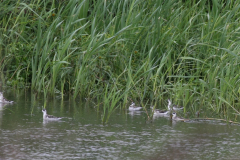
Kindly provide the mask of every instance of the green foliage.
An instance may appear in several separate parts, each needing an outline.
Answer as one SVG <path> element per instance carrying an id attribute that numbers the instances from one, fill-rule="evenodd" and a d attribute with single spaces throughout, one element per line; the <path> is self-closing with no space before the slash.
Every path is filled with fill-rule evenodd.
<path id="1" fill-rule="evenodd" d="M 240 5 L 235 1 L 211 1 L 194 1 L 186 0 L 182 1 L 172 0 L 167 1 L 137 0 L 130 1 L 122 0 L 102 0 L 96 1 L 88 0 L 50 1 L 46 0 L 16 1 L 0 1 L 0 49 L 1 65 L 0 70 L 9 84 L 19 86 L 30 84 L 32 89 L 38 92 L 44 92 L 46 96 L 58 92 L 62 94 L 70 92 L 76 97 L 103 97 L 101 93 L 105 93 L 104 104 L 117 104 L 121 99 L 125 105 L 129 99 L 142 102 L 150 99 L 155 104 L 167 96 L 178 103 L 186 105 L 194 103 L 194 99 L 198 96 L 199 104 L 211 107 L 215 112 L 220 112 L 229 107 L 237 109 L 235 105 L 239 104 L 240 87 L 239 78 L 239 11 Z M 106 93 L 110 89 L 110 94 Z"/>

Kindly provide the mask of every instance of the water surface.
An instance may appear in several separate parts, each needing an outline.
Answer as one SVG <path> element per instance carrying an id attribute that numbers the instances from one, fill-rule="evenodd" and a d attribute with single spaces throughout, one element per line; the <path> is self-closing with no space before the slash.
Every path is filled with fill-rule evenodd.
<path id="1" fill-rule="evenodd" d="M 101 121 L 102 112 L 90 101 L 74 101 L 68 98 L 63 101 L 57 98 L 49 101 L 46 108 L 49 114 L 57 116 L 64 117 L 60 122 L 49 122 L 43 121 L 41 109 L 44 103 L 42 99 L 37 99 L 29 93 L 23 91 L 18 93 L 11 92 L 5 93 L 8 99 L 14 100 L 17 103 L 10 105 L 0 106 L 0 159 L 98 159 L 174 159 L 178 160 L 187 159 L 237 159 L 240 155 L 240 126 L 236 125 L 230 125 L 214 121 L 192 121 L 188 123 L 180 122 L 173 122 L 167 118 L 158 117 L 154 119 L 152 123 L 146 121 L 146 114 L 143 112 L 131 112 L 120 110 L 116 110 L 111 116 L 108 124 L 103 125 Z"/>

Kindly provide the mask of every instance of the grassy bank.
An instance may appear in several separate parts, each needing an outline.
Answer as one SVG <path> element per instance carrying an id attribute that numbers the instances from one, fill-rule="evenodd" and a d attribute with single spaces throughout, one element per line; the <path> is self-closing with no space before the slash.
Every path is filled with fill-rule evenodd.
<path id="1" fill-rule="evenodd" d="M 143 105 L 147 99 L 149 103 L 156 104 L 163 101 L 166 97 L 171 99 L 176 103 L 186 106 L 185 110 L 196 110 L 196 105 L 210 108 L 218 113 L 224 113 L 230 108 L 238 115 L 240 87 L 239 78 L 240 73 L 239 56 L 239 33 L 240 25 L 239 21 L 240 5 L 235 1 L 197 1 L 187 0 L 183 1 L 173 0 L 166 1 L 160 0 L 156 1 L 150 0 L 115 0 L 105 1 L 85 0 L 81 1 L 75 0 L 65 1 L 61 0 L 49 1 L 26 0 L 18 1 L 5 0 L 0 2 L 0 49 L 1 65 L 0 69 L 2 81 L 9 85 L 20 87 L 30 86 L 35 92 L 44 92 L 45 96 L 57 93 L 63 94 L 71 92 L 74 97 L 87 97 L 103 99 L 104 104 L 113 107 L 120 101 L 125 104 L 130 100 L 136 101 Z"/>

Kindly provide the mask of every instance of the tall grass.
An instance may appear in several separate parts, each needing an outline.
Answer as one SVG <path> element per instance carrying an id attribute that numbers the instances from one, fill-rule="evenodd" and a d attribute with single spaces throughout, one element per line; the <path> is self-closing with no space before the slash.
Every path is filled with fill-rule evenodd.
<path id="1" fill-rule="evenodd" d="M 142 103 L 147 100 L 152 103 L 157 104 L 167 97 L 179 104 L 184 104 L 186 110 L 196 110 L 195 106 L 189 107 L 198 100 L 197 105 L 209 107 L 218 113 L 224 112 L 225 109 L 233 109 L 233 113 L 238 113 L 240 88 L 239 77 L 239 11 L 240 5 L 235 1 L 208 1 L 204 0 L 194 1 L 187 0 L 183 1 L 171 0 L 167 1 L 137 0 L 132 1 L 118 0 L 107 1 L 101 0 L 97 1 L 91 0 L 47 1 L 49 0 L 40 1 L 34 0 L 17 2 L 8 0 L 0 2 L 1 9 L 0 22 L 1 75 L 9 85 L 30 84 L 32 89 L 37 92 L 44 92 L 45 96 L 59 93 L 63 95 L 69 92 L 75 97 L 105 97 L 106 104 L 116 104 L 122 100 L 125 106 L 130 99 Z"/>

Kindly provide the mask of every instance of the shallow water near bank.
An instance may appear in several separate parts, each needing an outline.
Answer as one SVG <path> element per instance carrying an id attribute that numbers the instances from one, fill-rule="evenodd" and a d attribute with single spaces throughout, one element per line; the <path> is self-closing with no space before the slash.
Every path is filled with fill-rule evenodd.
<path id="1" fill-rule="evenodd" d="M 43 121 L 42 112 L 43 100 L 34 98 L 30 93 L 22 91 L 17 93 L 11 92 L 6 93 L 7 98 L 15 101 L 16 103 L 0 107 L 0 159 L 154 159 L 238 159 L 240 146 L 240 126 L 236 125 L 230 125 L 222 122 L 214 121 L 191 121 L 187 123 L 171 121 L 167 118 L 160 117 L 154 118 L 153 122 L 146 122 L 146 115 L 143 111 L 139 112 L 132 112 L 120 110 L 116 110 L 111 116 L 108 123 L 103 125 L 101 121 L 102 112 L 90 101 L 73 101 L 70 97 L 63 101 L 59 98 L 49 101 L 46 108 L 49 114 L 61 117 L 65 117 L 61 121 L 53 122 Z"/>

